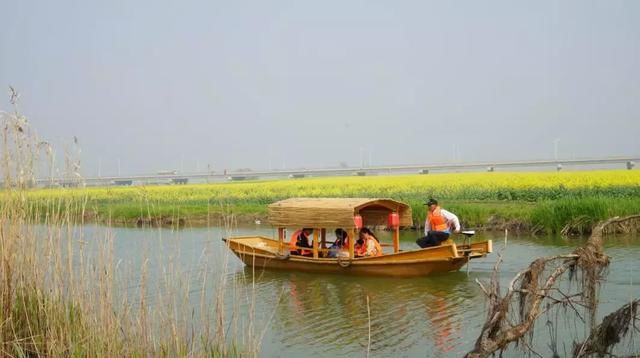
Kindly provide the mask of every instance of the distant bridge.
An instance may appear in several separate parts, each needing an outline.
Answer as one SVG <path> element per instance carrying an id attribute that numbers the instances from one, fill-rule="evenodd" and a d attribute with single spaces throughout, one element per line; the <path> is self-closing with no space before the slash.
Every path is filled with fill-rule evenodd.
<path id="1" fill-rule="evenodd" d="M 219 173 L 211 172 L 189 173 L 182 174 L 172 171 L 166 174 L 160 173 L 146 175 L 126 176 L 112 176 L 90 177 L 79 179 L 70 179 L 62 177 L 37 179 L 37 185 L 42 186 L 54 185 L 59 186 L 94 185 L 186 184 L 188 182 L 212 182 L 275 178 L 296 178 L 326 176 L 347 176 L 351 175 L 362 176 L 372 175 L 415 174 L 427 174 L 431 172 L 443 172 L 485 170 L 491 172 L 500 169 L 517 169 L 538 168 L 546 170 L 561 170 L 566 167 L 585 166 L 598 167 L 620 165 L 620 168 L 633 169 L 640 156 L 633 157 L 616 157 L 581 159 L 549 160 L 489 162 L 442 164 L 410 165 L 375 166 L 360 168 L 336 168 L 248 171 Z"/>

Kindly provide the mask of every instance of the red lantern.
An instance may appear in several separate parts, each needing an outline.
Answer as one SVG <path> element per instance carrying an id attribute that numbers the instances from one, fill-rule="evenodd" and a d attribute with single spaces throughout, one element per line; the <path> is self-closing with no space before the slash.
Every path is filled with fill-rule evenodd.
<path id="1" fill-rule="evenodd" d="M 354 222 L 355 226 L 358 230 L 362 228 L 363 226 L 363 219 L 361 215 L 355 215 L 354 218 Z"/>
<path id="2" fill-rule="evenodd" d="M 399 214 L 395 212 L 393 212 L 389 214 L 388 219 L 388 226 L 392 228 L 396 228 L 399 227 L 400 221 Z"/>

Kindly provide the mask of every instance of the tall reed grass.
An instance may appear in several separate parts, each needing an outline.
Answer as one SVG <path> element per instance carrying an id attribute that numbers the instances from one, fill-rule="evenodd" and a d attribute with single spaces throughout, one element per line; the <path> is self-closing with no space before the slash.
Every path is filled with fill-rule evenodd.
<path id="1" fill-rule="evenodd" d="M 640 212 L 640 201 L 636 198 L 611 198 L 594 196 L 585 198 L 564 198 L 552 201 L 548 200 L 538 203 L 531 213 L 531 221 L 535 228 L 545 228 L 552 232 L 568 234 L 586 234 L 591 233 L 591 229 L 599 222 L 615 216 L 626 216 L 635 214 Z"/>
<path id="2" fill-rule="evenodd" d="M 48 198 L 37 205 L 27 199 L 33 180 L 33 168 L 42 147 L 26 119 L 17 111 L 17 94 L 12 93 L 13 112 L 1 112 L 2 134 L 2 167 L 3 187 L 0 211 L 0 356 L 258 356 L 263 333 L 253 311 L 256 298 L 254 291 L 244 289 L 252 285 L 239 282 L 228 271 L 229 251 L 204 248 L 198 261 L 186 270 L 180 263 L 180 252 L 162 248 L 132 262 L 125 262 L 114 254 L 114 236 L 108 227 L 102 228 L 97 236 L 87 237 L 83 228 L 89 200 L 86 194 L 76 191 L 74 195 Z M 226 215 L 226 229 L 229 233 L 234 230 L 233 216 Z M 162 240 L 162 230 L 150 228 L 149 233 Z M 199 296 L 200 305 L 192 306 L 194 292 Z M 239 277 L 250 282 L 252 277 Z"/>

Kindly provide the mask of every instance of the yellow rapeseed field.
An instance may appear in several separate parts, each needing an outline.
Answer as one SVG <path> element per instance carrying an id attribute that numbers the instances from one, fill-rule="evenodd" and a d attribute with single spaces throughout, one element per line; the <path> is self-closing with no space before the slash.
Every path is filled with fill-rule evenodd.
<path id="1" fill-rule="evenodd" d="M 555 233 L 578 220 L 585 229 L 598 221 L 610 217 L 640 213 L 640 170 L 608 170 L 603 171 L 454 173 L 421 175 L 311 178 L 181 185 L 47 189 L 34 189 L 28 192 L 26 198 L 38 213 L 48 212 L 42 208 L 70 208 L 73 213 L 86 218 L 111 222 L 137 223 L 154 218 L 165 219 L 188 218 L 208 221 L 217 215 L 226 217 L 231 213 L 245 220 L 265 216 L 268 203 L 292 197 L 377 197 L 401 200 L 411 205 L 415 223 L 422 223 L 425 215 L 424 199 L 435 197 L 460 216 L 466 227 L 499 226 L 501 222 L 517 223 L 518 227 L 537 227 Z"/>
<path id="2" fill-rule="evenodd" d="M 99 204 L 104 203 L 148 202 L 159 203 L 188 203 L 199 204 L 218 201 L 266 203 L 283 198 L 294 197 L 379 197 L 408 198 L 431 195 L 451 199 L 505 199 L 500 196 L 508 193 L 511 199 L 535 200 L 537 196 L 544 198 L 556 191 L 568 191 L 591 192 L 599 194 L 615 195 L 617 191 L 636 191 L 640 189 L 640 170 L 609 170 L 605 171 L 542 172 L 517 172 L 457 173 L 393 176 L 347 177 L 315 178 L 181 185 L 118 187 L 93 187 L 70 189 L 47 189 L 33 190 L 28 194 L 28 198 L 39 202 L 53 199 L 72 198 L 84 198 L 91 202 Z"/>

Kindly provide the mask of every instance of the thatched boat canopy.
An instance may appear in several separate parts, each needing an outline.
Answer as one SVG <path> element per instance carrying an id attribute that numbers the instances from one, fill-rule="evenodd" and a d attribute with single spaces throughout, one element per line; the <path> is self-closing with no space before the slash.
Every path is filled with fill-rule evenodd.
<path id="1" fill-rule="evenodd" d="M 389 199 L 357 198 L 292 198 L 274 203 L 268 206 L 269 210 L 269 222 L 275 227 L 343 228 L 348 229 L 355 228 L 354 216 L 358 215 L 362 216 L 364 226 L 386 226 L 389 214 L 395 212 L 399 214 L 400 226 L 412 226 L 412 214 L 410 206 L 401 202 Z"/>

